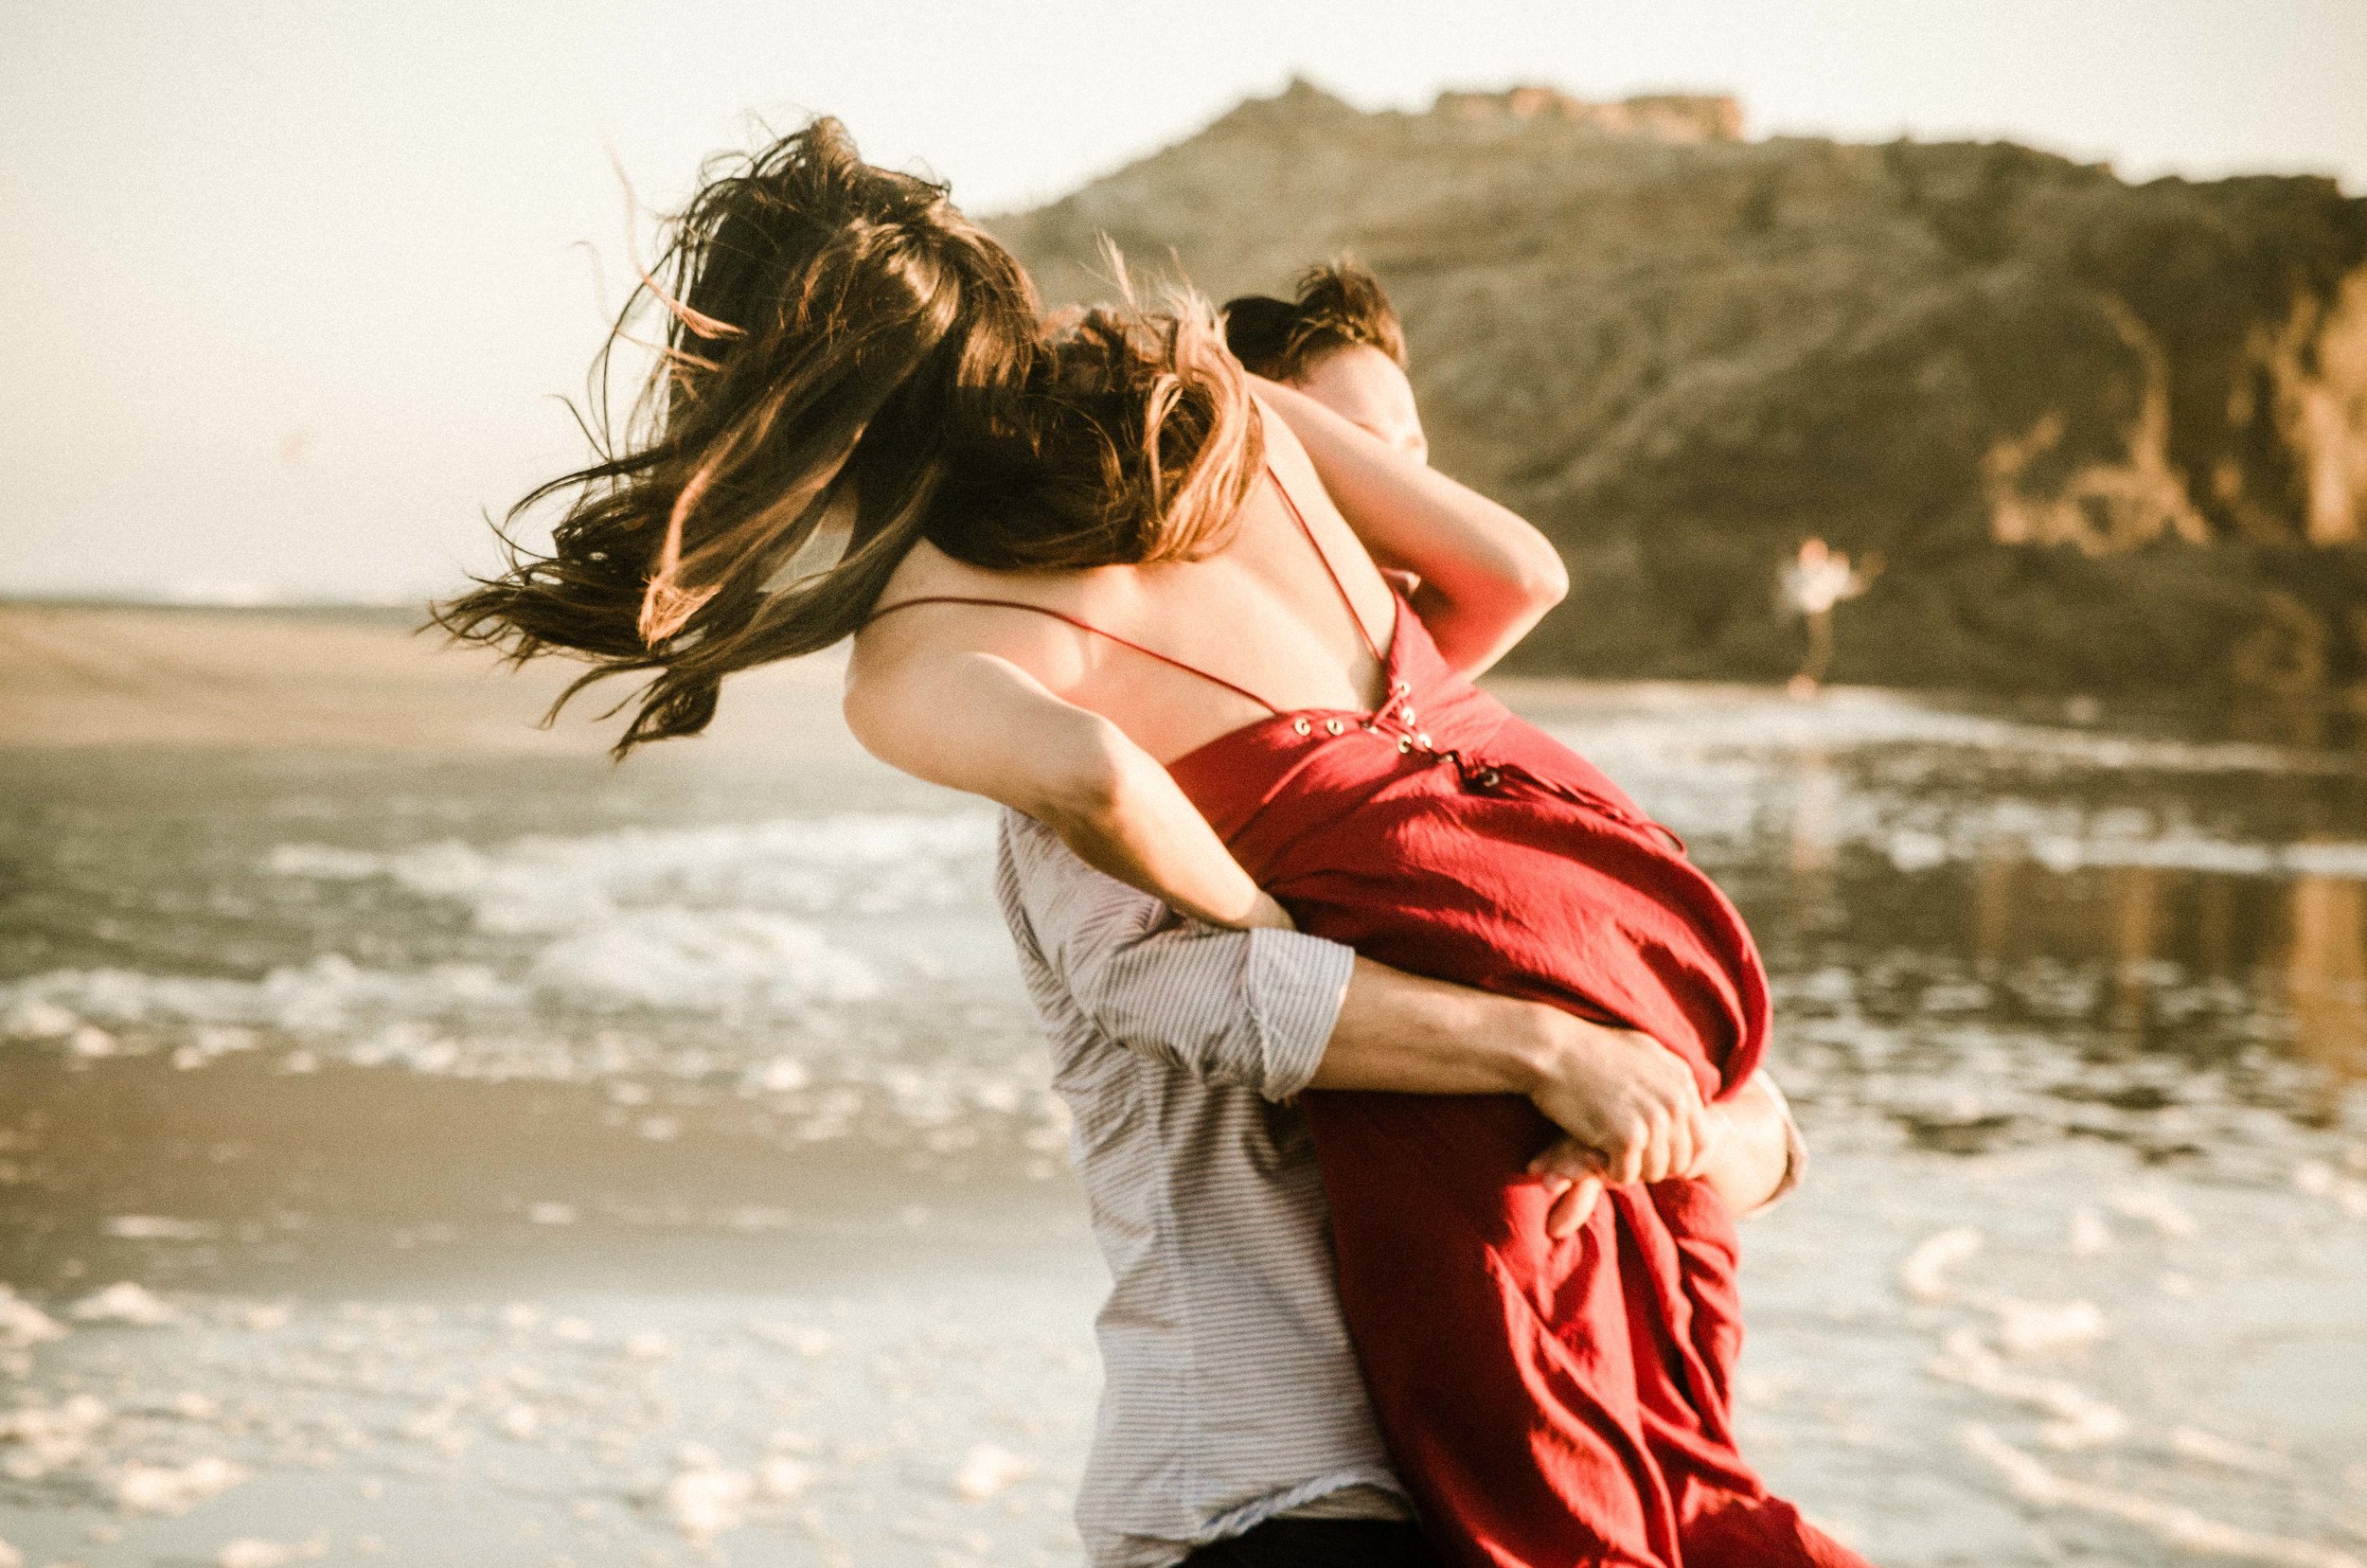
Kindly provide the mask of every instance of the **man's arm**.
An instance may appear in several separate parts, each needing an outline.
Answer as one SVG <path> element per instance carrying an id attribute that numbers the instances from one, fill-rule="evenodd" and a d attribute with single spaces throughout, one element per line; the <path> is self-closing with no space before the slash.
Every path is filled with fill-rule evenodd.
<path id="1" fill-rule="evenodd" d="M 1312 1086 L 1431 1094 L 1519 1093 L 1601 1156 L 1601 1173 L 1615 1184 L 1691 1173 L 1710 1143 L 1708 1121 L 1689 1067 L 1646 1036 L 1591 1024 L 1559 1009 L 1397 971 L 1308 935 L 1276 930 L 1236 932 L 1183 921 L 1155 900 L 1083 865 L 1046 828 L 1014 812 L 1004 819 L 1001 897 L 1016 935 L 1101 1034 L 1208 1081 L 1249 1087 L 1269 1099 L 1285 1100 Z"/>
<path id="2" fill-rule="evenodd" d="M 1699 1104 L 1690 1069 L 1648 1035 L 1590 1024 L 1557 1009 L 1408 974 L 1359 957 L 1322 1060 L 1308 1086 L 1436 1094 L 1516 1093 L 1534 1098 L 1570 1136 L 1539 1157 L 1530 1169 L 1557 1190 L 1548 1230 L 1565 1236 L 1585 1221 L 1604 1184 L 1662 1178 L 1624 1174 L 1632 1167 L 1606 1159 L 1603 1149 L 1646 1143 L 1653 1107 Z M 1692 1133 L 1695 1158 L 1670 1173 L 1700 1176 L 1737 1218 L 1760 1210 L 1798 1184 L 1806 1150 L 1780 1090 L 1763 1071 L 1732 1096 L 1705 1109 L 1704 1126 Z"/>
<path id="3" fill-rule="evenodd" d="M 1041 1010 L 1072 1015 L 1093 1033 L 1205 1082 L 1247 1088 L 1271 1100 L 1286 1100 L 1304 1089 L 1317 1067 L 1348 983 L 1355 955 L 1345 948 L 1276 927 L 1239 932 L 1186 919 L 1151 896 L 1088 866 L 1049 828 L 1015 811 L 1005 811 L 1001 827 L 996 895 Z"/>
<path id="4" fill-rule="evenodd" d="M 1599 1172 L 1616 1185 L 1691 1173 L 1710 1151 L 1714 1133 L 1689 1065 L 1645 1033 L 1590 1023 L 1559 1008 L 1403 972 L 1360 957 L 1309 1087 L 1446 1095 L 1509 1093 L 1528 1097 L 1575 1142 L 1596 1152 Z"/>
<path id="5" fill-rule="evenodd" d="M 1771 1075 L 1763 1066 L 1746 1084 L 1712 1110 L 1726 1118 L 1717 1155 L 1702 1173 L 1731 1212 L 1739 1217 L 1765 1208 L 1798 1185 L 1806 1171 L 1806 1149 L 1786 1097 Z"/>

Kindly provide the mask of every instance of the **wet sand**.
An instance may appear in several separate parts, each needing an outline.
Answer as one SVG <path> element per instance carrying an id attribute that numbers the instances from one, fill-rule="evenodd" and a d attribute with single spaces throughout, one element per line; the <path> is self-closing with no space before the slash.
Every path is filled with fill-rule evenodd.
<path id="1" fill-rule="evenodd" d="M 0 1535 L 33 1563 L 1076 1563 L 1068 1514 L 1097 1385 L 1089 1320 L 1102 1286 L 1036 1041 L 987 894 L 988 815 L 873 766 L 844 733 L 828 662 L 768 671 L 732 689 L 716 736 L 610 765 L 598 725 L 531 728 L 561 677 L 504 674 L 378 617 L 12 608 L 0 612 Z M 1780 1062 L 1818 1153 L 1809 1187 L 1746 1231 L 1745 1448 L 1811 1513 L 1890 1565 L 2248 1561 L 2358 1568 L 2367 1544 L 2367 771 L 2355 757 L 2072 724 L 1848 691 L 1803 705 L 1741 687 L 1508 687 L 1682 830 L 1760 931 L 1780 996 Z"/>
<path id="2" fill-rule="evenodd" d="M 225 611 L 0 604 L 0 744 L 16 747 L 302 748 L 482 756 L 594 754 L 610 742 L 617 726 L 596 717 L 632 688 L 622 682 L 588 693 L 547 731 L 538 722 L 575 671 L 554 659 L 513 669 L 481 650 L 454 647 L 437 629 L 420 630 L 426 611 Z M 726 710 L 707 741 L 760 751 L 813 727 L 840 679 L 844 660 L 827 655 L 757 671 L 735 683 Z"/>

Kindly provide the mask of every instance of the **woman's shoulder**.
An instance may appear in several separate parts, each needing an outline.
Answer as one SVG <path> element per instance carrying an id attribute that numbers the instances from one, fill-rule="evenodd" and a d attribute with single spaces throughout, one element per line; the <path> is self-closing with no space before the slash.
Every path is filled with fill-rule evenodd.
<path id="1" fill-rule="evenodd" d="M 1073 663 L 1077 619 L 1096 608 L 1077 580 L 1091 574 L 1000 572 L 974 566 L 924 541 L 917 544 L 890 577 L 855 640 L 854 678 L 895 671 L 917 672 L 940 658 L 984 652 L 1010 659 L 1044 677 Z M 1014 608 L 1041 614 L 1012 614 Z"/>
<path id="2" fill-rule="evenodd" d="M 1018 598 L 1025 597 L 1006 575 L 991 573 L 959 561 L 926 540 L 917 543 L 886 580 L 864 625 L 856 635 L 858 647 L 886 643 L 909 649 L 942 640 L 950 629 L 970 619 L 970 607 L 959 604 L 934 606 L 927 601 L 947 599 Z"/>
<path id="3" fill-rule="evenodd" d="M 1120 565 L 1061 571 L 997 570 L 964 561 L 926 540 L 917 543 L 888 579 L 875 603 L 872 618 L 905 619 L 888 613 L 919 600 L 984 601 L 988 605 L 1028 607 L 1064 617 L 1118 612 L 1132 599 L 1126 582 L 1140 569 Z M 963 610 L 981 607 L 957 603 L 945 607 L 948 620 Z"/>
<path id="4" fill-rule="evenodd" d="M 915 543 L 884 584 L 877 603 L 881 609 L 917 597 L 943 595 L 981 595 L 993 593 L 994 576 L 952 557 L 924 538 Z"/>

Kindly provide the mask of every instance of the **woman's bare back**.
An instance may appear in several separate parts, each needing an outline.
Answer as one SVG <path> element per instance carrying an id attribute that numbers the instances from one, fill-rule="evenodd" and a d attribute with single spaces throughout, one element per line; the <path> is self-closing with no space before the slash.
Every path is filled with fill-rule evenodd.
<path id="1" fill-rule="evenodd" d="M 1330 501 L 1302 446 L 1282 420 L 1270 415 L 1264 420 L 1271 480 L 1255 488 L 1224 548 L 1196 561 L 1040 574 L 989 571 L 955 560 L 927 543 L 915 546 L 880 597 L 881 613 L 920 598 L 994 598 L 1042 607 L 1112 635 L 1102 636 L 1052 615 L 969 604 L 930 604 L 875 620 L 858 642 L 887 638 L 951 642 L 1006 659 L 1062 699 L 1107 718 L 1155 758 L 1166 763 L 1274 709 L 1373 707 L 1380 701 L 1381 674 L 1367 641 L 1386 649 L 1397 609 L 1394 597 L 1363 547 Z M 1254 694 L 1259 701 L 1125 646 L 1133 642 Z M 1325 556 L 1319 561 L 1290 510 L 1294 503 Z M 1340 601 L 1343 587 L 1363 624 L 1361 633 Z"/>

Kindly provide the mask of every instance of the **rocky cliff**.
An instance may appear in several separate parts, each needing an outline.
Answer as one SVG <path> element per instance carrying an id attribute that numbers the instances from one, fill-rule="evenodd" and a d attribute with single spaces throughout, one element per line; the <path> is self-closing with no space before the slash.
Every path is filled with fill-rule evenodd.
<path id="1" fill-rule="evenodd" d="M 2037 690 L 2217 690 L 2307 702 L 2367 683 L 2367 205 L 2321 178 L 2124 183 L 2110 171 L 2009 144 L 1851 145 L 1801 137 L 1747 141 L 1733 99 L 1672 96 L 1592 105 L 1548 89 L 1445 96 L 1429 114 L 1364 113 L 1302 82 L 1048 206 L 993 221 L 1057 299 L 1105 294 L 1095 244 L 1105 231 L 1142 271 L 1178 265 L 1205 293 L 1280 292 L 1307 261 L 1350 247 L 1381 275 L 1401 306 L 1437 462 L 1522 508 L 1557 536 L 1581 587 L 1520 655 L 1528 668 L 1600 673 L 1782 675 L 1798 636 L 1772 600 L 1775 563 L 1808 533 L 1890 562 L 1872 593 L 1843 612 L 1838 679 Z"/>

